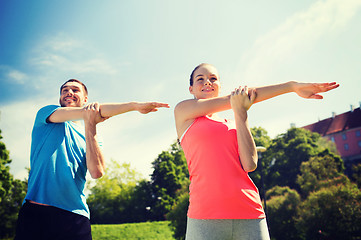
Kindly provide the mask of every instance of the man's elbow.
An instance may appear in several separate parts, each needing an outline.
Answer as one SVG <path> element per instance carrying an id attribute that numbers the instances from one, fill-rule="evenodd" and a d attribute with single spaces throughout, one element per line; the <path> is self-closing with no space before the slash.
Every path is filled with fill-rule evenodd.
<path id="1" fill-rule="evenodd" d="M 97 170 L 89 171 L 90 175 L 93 179 L 97 179 L 102 177 L 104 175 L 104 171 L 102 170 L 101 170 L 95 169 Z"/>

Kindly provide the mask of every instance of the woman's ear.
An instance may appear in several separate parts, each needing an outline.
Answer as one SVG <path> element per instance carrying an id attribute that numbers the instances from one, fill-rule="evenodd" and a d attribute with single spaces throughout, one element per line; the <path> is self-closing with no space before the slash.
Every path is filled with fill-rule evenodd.
<path id="1" fill-rule="evenodd" d="M 193 86 L 189 86 L 189 91 L 192 95 L 193 93 Z"/>

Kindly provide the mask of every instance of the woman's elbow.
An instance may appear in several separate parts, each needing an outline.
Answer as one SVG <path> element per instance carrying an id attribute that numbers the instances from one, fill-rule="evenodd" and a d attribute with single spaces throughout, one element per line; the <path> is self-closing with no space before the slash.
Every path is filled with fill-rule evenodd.
<path id="1" fill-rule="evenodd" d="M 246 166 L 243 166 L 244 170 L 247 172 L 252 172 L 256 170 L 257 166 L 257 164 L 258 158 L 256 157 L 257 158 L 252 158 L 247 162 L 248 163 L 244 165 Z"/>
<path id="2" fill-rule="evenodd" d="M 256 170 L 257 166 L 257 164 L 251 164 L 243 169 L 247 172 L 252 172 Z"/>

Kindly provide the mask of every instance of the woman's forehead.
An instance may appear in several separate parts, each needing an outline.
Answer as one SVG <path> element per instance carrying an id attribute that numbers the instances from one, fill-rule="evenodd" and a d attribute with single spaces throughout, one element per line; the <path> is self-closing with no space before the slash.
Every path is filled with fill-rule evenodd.
<path id="1" fill-rule="evenodd" d="M 198 68 L 195 72 L 195 76 L 202 75 L 217 75 L 218 77 L 218 72 L 216 68 L 214 66 L 210 65 L 206 64 L 208 65 L 203 65 Z"/>

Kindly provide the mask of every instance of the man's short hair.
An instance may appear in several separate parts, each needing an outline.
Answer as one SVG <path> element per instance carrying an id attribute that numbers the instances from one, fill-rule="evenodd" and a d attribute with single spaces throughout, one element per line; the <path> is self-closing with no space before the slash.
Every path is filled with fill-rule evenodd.
<path id="1" fill-rule="evenodd" d="M 61 92 L 65 84 L 69 82 L 76 82 L 82 85 L 85 91 L 86 95 L 88 95 L 88 91 L 86 86 L 85 85 L 85 84 L 80 81 L 76 79 L 70 79 L 68 80 L 64 83 L 61 85 L 60 90 L 60 95 L 61 93 Z"/>

